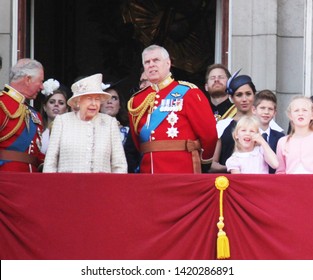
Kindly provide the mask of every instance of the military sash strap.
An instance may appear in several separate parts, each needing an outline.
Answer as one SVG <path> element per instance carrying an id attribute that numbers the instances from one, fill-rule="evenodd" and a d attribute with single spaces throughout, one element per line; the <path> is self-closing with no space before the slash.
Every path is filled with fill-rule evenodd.
<path id="1" fill-rule="evenodd" d="M 28 154 L 24 153 L 26 152 L 21 152 L 9 150 L 0 150 L 0 160 L 9 161 L 14 161 L 26 163 L 31 164 L 35 166 L 38 166 L 38 161 L 36 157 L 32 155 Z"/>
<path id="2" fill-rule="evenodd" d="M 160 124 L 168 115 L 171 111 L 161 111 L 161 106 L 159 106 L 152 112 L 151 116 L 151 120 L 149 126 L 150 127 L 144 126 L 143 126 L 140 132 L 140 138 L 141 142 L 144 142 L 149 141 L 149 138 L 151 134 L 151 131 L 156 129 Z M 189 87 L 184 85 L 177 85 L 177 86 L 173 88 L 171 92 L 167 95 L 165 99 L 170 99 L 172 100 L 179 97 L 181 99 L 182 99 L 189 89 Z"/>
<path id="3" fill-rule="evenodd" d="M 140 151 L 143 153 L 153 152 L 166 151 L 186 151 L 191 152 L 192 156 L 193 167 L 194 173 L 201 173 L 201 162 L 199 153 L 201 149 L 200 141 L 198 140 L 192 141 L 194 140 L 157 140 L 159 141 L 154 141 L 141 143 L 140 147 Z"/>

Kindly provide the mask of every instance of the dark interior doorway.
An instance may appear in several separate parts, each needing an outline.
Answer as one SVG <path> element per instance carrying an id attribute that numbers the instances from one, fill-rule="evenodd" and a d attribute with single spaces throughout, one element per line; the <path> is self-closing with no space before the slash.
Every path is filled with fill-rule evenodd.
<path id="1" fill-rule="evenodd" d="M 45 78 L 55 78 L 69 87 L 77 77 L 89 75 L 96 73 L 103 73 L 104 82 L 114 82 L 122 80 L 123 94 L 128 98 L 138 83 L 141 66 L 141 51 L 150 44 L 157 44 L 162 45 L 169 51 L 173 65 L 172 72 L 176 79 L 190 81 L 203 88 L 205 70 L 208 65 L 214 62 L 216 6 L 216 0 L 87 0 L 46 0 L 44 1 L 35 1 L 34 20 L 34 57 L 44 64 L 45 70 Z"/>

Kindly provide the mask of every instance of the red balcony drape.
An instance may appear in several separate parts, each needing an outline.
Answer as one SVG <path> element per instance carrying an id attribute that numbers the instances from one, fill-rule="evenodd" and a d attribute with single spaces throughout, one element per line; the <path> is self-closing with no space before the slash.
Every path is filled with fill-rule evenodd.
<path id="1" fill-rule="evenodd" d="M 0 173 L 0 259 L 69 259 L 73 260 L 86 259 L 116 259 L 121 260 L 140 259 L 153 260 L 176 259 L 216 259 L 217 224 L 219 216 L 219 193 L 214 184 L 217 174 L 184 175 L 104 174 L 42 174 Z M 226 175 L 231 184 L 224 192 L 224 227 L 230 242 L 231 259 L 267 259 L 313 259 L 312 217 L 313 211 L 313 175 Z"/>

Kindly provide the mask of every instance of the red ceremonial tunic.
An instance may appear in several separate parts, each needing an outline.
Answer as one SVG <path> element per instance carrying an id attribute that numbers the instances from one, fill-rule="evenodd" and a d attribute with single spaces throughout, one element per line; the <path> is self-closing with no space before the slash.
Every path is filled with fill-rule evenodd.
<path id="1" fill-rule="evenodd" d="M 40 151 L 42 127 L 42 118 L 40 114 L 36 112 L 33 108 L 24 102 L 25 100 L 24 96 L 10 86 L 6 85 L 4 89 L 0 94 L 0 151 L 15 151 L 24 153 L 31 156 L 33 158 L 37 159 L 37 164 L 32 164 L 16 160 L 9 160 L 4 156 L 0 157 L 0 171 L 27 172 L 36 172 L 38 165 L 43 163 L 44 156 Z"/>
<path id="2" fill-rule="evenodd" d="M 189 83 L 173 81 L 170 77 L 158 85 L 160 90 L 156 93 L 154 101 L 154 109 L 158 106 L 166 104 L 166 97 L 175 87 L 181 83 L 189 87 L 186 93 L 179 102 L 182 106 L 181 110 L 171 110 L 175 105 L 170 108 L 167 116 L 155 129 L 151 131 L 150 142 L 161 140 L 200 140 L 201 146 L 203 150 L 202 159 L 210 159 L 213 155 L 217 139 L 216 122 L 209 103 L 203 92 L 194 85 Z M 191 152 L 186 151 L 157 151 L 144 153 L 140 166 L 140 173 L 194 173 L 192 158 Z M 139 106 L 144 103 L 145 98 L 152 92 L 156 91 L 150 86 L 135 94 L 129 102 L 130 115 L 130 126 L 135 145 L 139 151 L 141 142 L 139 135 L 141 130 L 147 123 L 147 118 L 149 110 L 145 111 L 138 124 L 137 130 L 138 136 L 135 131 L 135 123 L 137 118 L 138 112 L 134 113 Z M 171 114 L 172 118 L 168 118 Z"/>

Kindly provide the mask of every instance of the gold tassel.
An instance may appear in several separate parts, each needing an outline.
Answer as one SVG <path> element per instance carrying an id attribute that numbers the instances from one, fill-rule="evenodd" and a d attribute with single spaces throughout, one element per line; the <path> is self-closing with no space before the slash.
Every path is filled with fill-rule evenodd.
<path id="1" fill-rule="evenodd" d="M 224 226 L 223 205 L 223 191 L 226 190 L 229 185 L 229 180 L 224 176 L 218 176 L 215 181 L 215 185 L 218 190 L 220 190 L 219 204 L 220 212 L 219 221 L 217 224 L 219 231 L 217 235 L 217 259 L 225 259 L 230 258 L 230 247 L 228 238 L 225 231 L 223 230 Z"/>

